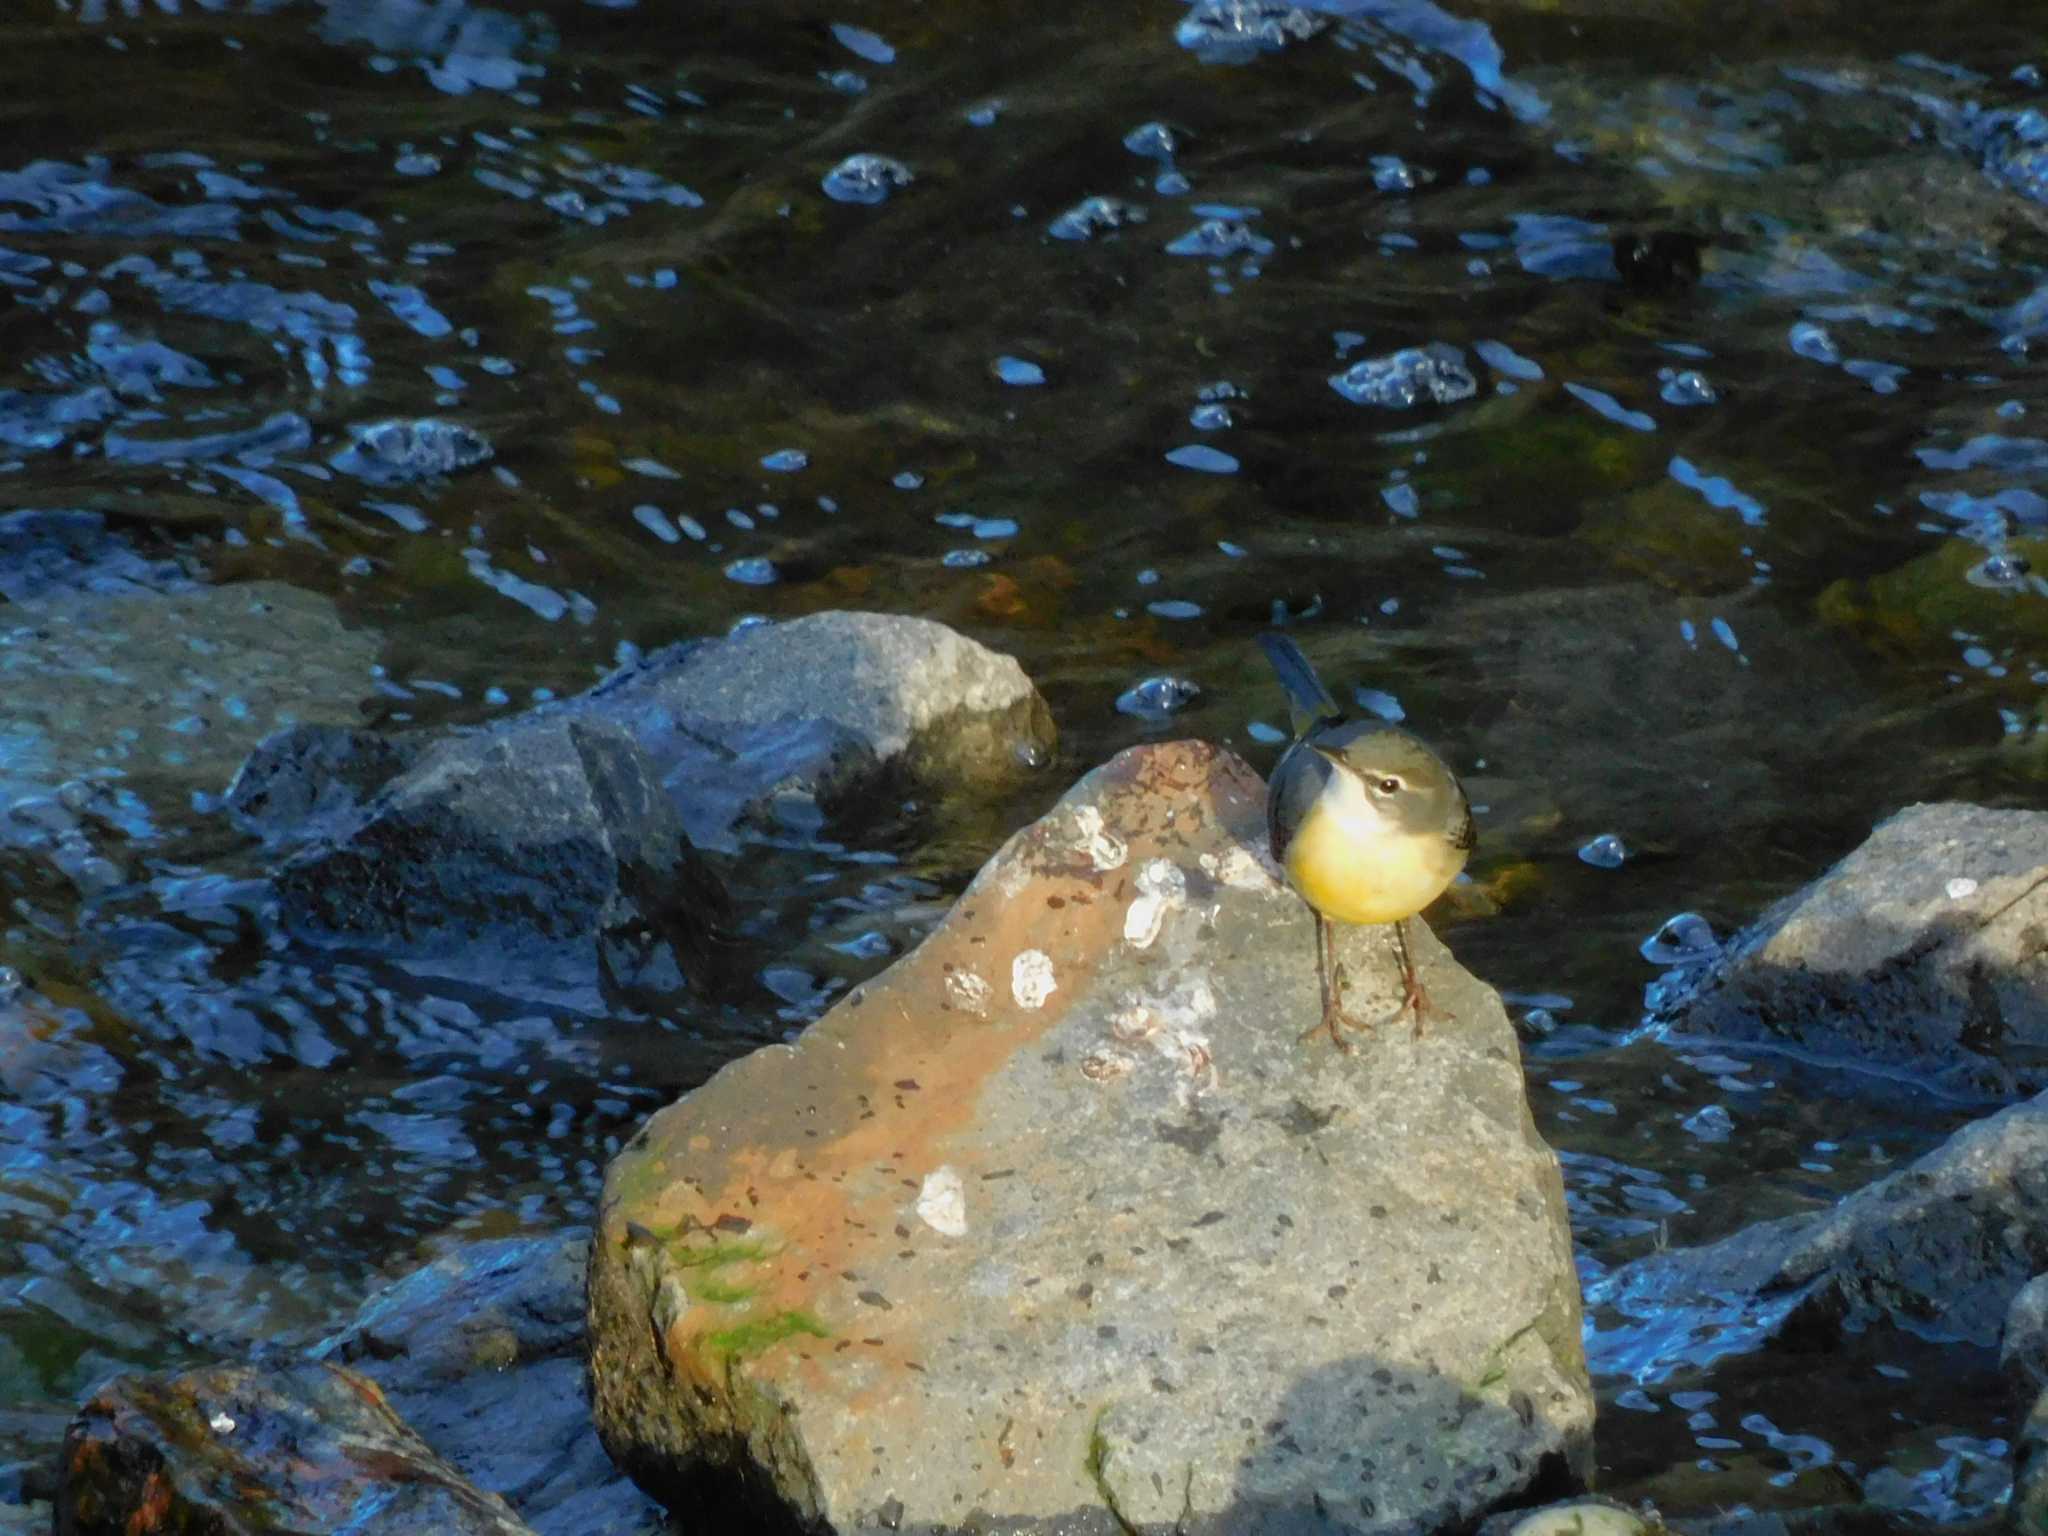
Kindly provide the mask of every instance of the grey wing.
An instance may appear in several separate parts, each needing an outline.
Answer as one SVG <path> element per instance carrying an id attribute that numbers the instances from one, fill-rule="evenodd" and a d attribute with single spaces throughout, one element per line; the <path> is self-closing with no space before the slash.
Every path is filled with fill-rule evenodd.
<path id="1" fill-rule="evenodd" d="M 1462 852 L 1470 853 L 1476 846 L 1477 840 L 1476 826 L 1468 802 L 1461 787 L 1458 792 L 1458 815 L 1451 833 L 1452 846 Z"/>
<path id="2" fill-rule="evenodd" d="M 1288 846 L 1323 788 L 1328 767 L 1322 758 L 1304 743 L 1297 743 L 1284 754 L 1276 765 L 1268 782 L 1267 817 L 1271 852 L 1275 861 L 1284 863 Z"/>

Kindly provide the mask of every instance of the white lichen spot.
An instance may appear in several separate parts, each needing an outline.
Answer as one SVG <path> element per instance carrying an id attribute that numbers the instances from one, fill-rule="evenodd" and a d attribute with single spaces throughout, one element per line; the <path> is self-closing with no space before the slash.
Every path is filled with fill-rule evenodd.
<path id="1" fill-rule="evenodd" d="M 1645 1521 L 1627 1510 L 1590 1500 L 1551 1506 L 1528 1515 L 1510 1527 L 1509 1536 L 1641 1536 L 1648 1528 Z"/>
<path id="2" fill-rule="evenodd" d="M 1014 959 L 1012 967 L 1012 994 L 1018 1006 L 1028 1010 L 1040 1009 L 1058 986 L 1051 958 L 1042 950 L 1032 949 L 1020 952 Z"/>
<path id="3" fill-rule="evenodd" d="M 1979 888 L 1978 882 L 1972 878 L 1959 876 L 1951 879 L 1946 884 L 1946 893 L 1951 900 L 1961 901 L 1976 893 Z"/>
<path id="4" fill-rule="evenodd" d="M 1130 1044 L 1143 1040 L 1156 1032 L 1159 1027 L 1150 1010 L 1142 1004 L 1133 1004 L 1116 1011 L 1109 1018 L 1111 1036 L 1121 1043 Z"/>
<path id="5" fill-rule="evenodd" d="M 956 969 L 946 974 L 944 986 L 949 1002 L 956 1007 L 980 1017 L 987 1016 L 993 993 L 991 984 L 972 970 Z"/>
<path id="6" fill-rule="evenodd" d="M 208 1424 L 216 1433 L 224 1435 L 232 1433 L 237 1428 L 237 1421 L 224 1411 L 216 1409 L 209 1417 Z"/>
<path id="7" fill-rule="evenodd" d="M 1280 876 L 1277 866 L 1250 848 L 1240 844 L 1232 847 L 1221 855 L 1210 853 L 1201 854 L 1199 862 L 1204 873 L 1219 884 L 1242 890 L 1270 890 L 1278 884 Z"/>
<path id="8" fill-rule="evenodd" d="M 1132 1059 L 1118 1052 L 1105 1050 L 1090 1053 L 1082 1058 L 1079 1068 L 1083 1076 L 1094 1082 L 1106 1082 L 1127 1076 L 1136 1065 Z"/>
<path id="9" fill-rule="evenodd" d="M 1077 837 L 1077 845 L 1097 871 L 1107 871 L 1121 867 L 1128 857 L 1127 847 L 1123 840 L 1105 830 L 1100 808 L 1090 805 L 1082 805 L 1074 808 L 1073 814 Z"/>
<path id="10" fill-rule="evenodd" d="M 1158 937 L 1167 916 L 1186 902 L 1186 882 L 1184 872 L 1170 859 L 1156 858 L 1146 862 L 1136 878 L 1137 895 L 1125 914 L 1124 935 L 1127 942 L 1140 949 L 1149 947 Z"/>
<path id="11" fill-rule="evenodd" d="M 916 1214 L 934 1230 L 948 1237 L 964 1236 L 967 1230 L 964 1184 L 958 1172 L 950 1166 L 941 1166 L 925 1177 L 915 1205 Z"/>

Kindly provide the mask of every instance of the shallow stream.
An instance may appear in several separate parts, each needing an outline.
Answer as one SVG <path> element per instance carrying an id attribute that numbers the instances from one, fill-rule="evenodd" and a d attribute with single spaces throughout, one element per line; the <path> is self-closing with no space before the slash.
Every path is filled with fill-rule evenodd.
<path id="1" fill-rule="evenodd" d="M 1362 1 L 1317 12 L 1144 3 L 671 7 L 631 0 L 22 0 L 0 20 L 0 509 L 93 513 L 0 526 L 0 1405 L 69 1405 L 108 1369 L 206 1360 L 331 1331 L 377 1282 L 467 1239 L 587 1221 L 606 1157 L 647 1113 L 755 1044 L 784 1037 L 920 937 L 989 852 L 1090 766 L 1137 740 L 1202 734 L 1270 767 L 1285 710 L 1252 637 L 1289 624 L 1343 698 L 1406 721 L 1445 749 L 1481 804 L 1481 850 L 1442 932 L 1524 1021 L 1538 1119 L 1565 1157 L 1584 1272 L 1829 1202 L 1985 1111 L 1898 1083 L 1641 1032 L 1648 939 L 1686 910 L 1724 934 L 1920 798 L 2033 803 L 2048 769 L 2048 393 L 2030 353 L 2048 340 L 2048 57 L 2026 6 Z M 1018 656 L 1054 707 L 1061 755 L 1010 802 L 904 806 L 871 823 L 765 840 L 730 862 L 751 979 L 690 1017 L 630 1020 L 279 947 L 262 919 L 261 855 L 219 815 L 218 797 L 249 745 L 291 718 L 403 726 L 485 719 L 582 688 L 643 647 L 837 606 L 925 613 Z M 1637 1371 L 1651 1346 L 1594 1315 L 1604 1487 L 1684 1512 L 1868 1500 L 1937 1516 L 1981 1513 L 2003 1485 L 1990 1361 L 1946 1345 L 1753 1367 Z"/>

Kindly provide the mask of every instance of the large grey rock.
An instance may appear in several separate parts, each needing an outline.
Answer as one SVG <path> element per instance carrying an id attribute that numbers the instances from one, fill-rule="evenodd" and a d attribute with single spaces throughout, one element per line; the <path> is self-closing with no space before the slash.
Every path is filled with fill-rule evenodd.
<path id="1" fill-rule="evenodd" d="M 449 734 L 421 753 L 339 836 L 313 844 L 283 864 L 274 882 L 286 929 L 307 940 L 408 956 L 417 964 L 483 971 L 497 985 L 588 984 L 602 978 L 616 1001 L 636 1001 L 677 991 L 707 964 L 724 904 L 722 885 L 692 848 L 647 756 L 627 733 L 603 720 L 557 714 L 513 729 Z"/>
<path id="2" fill-rule="evenodd" d="M 931 620 L 836 610 L 782 623 L 750 626 L 720 641 L 668 648 L 607 680 L 567 708 L 600 714 L 630 730 L 656 761 L 698 847 L 730 849 L 740 822 L 813 824 L 857 798 L 871 796 L 888 777 L 943 790 L 1000 781 L 1044 761 L 1055 738 L 1049 711 L 1018 663 Z"/>
<path id="3" fill-rule="evenodd" d="M 2048 1272 L 2037 1275 L 2017 1292 L 2008 1311 L 2000 1343 L 2000 1367 L 2011 1387 L 2016 1404 L 2024 1408 L 2040 1394 L 2048 1391 Z"/>
<path id="4" fill-rule="evenodd" d="M 1005 845 L 928 940 L 789 1044 L 757 1051 L 654 1118 L 609 1168 L 589 1276 L 593 1411 L 612 1454 L 676 1509 L 765 1512 L 772 1527 L 811 1531 L 1392 1532 L 1466 1526 L 1496 1507 L 1570 1488 L 1589 1468 L 1591 1406 L 1559 1167 L 1528 1112 L 1515 1036 L 1499 1002 L 1417 924 L 1414 942 L 1442 1016 L 1417 1040 L 1403 1023 L 1343 1053 L 1300 1034 L 1318 1018 L 1311 921 L 1265 860 L 1262 784 L 1240 759 L 1185 741 L 1124 752 Z M 1362 1017 L 1389 1010 L 1398 992 L 1388 935 L 1353 931 L 1343 943 Z"/>
<path id="5" fill-rule="evenodd" d="M 502 1500 L 469 1484 L 395 1415 L 374 1383 L 351 1371 L 325 1364 L 305 1363 L 285 1367 L 217 1366 L 173 1376 L 120 1376 L 106 1384 L 84 1405 L 65 1438 L 54 1514 L 57 1536 L 130 1536 L 149 1530 L 224 1536 L 286 1531 L 312 1536 L 406 1536 L 429 1530 L 449 1536 L 533 1536 Z"/>
<path id="6" fill-rule="evenodd" d="M 1998 1344 L 2014 1299 L 2030 1278 L 2048 1267 L 2048 1093 L 1967 1126 L 1934 1151 L 1823 1212 L 1761 1223 L 1708 1246 L 1657 1253 L 1621 1267 L 1589 1286 L 1587 1298 L 1603 1331 L 1601 1356 L 1646 1381 L 1673 1368 L 1790 1339 L 1807 1349 L 1847 1328 L 1886 1323 L 1990 1347 Z"/>
<path id="7" fill-rule="evenodd" d="M 1948 803 L 1911 806 L 1879 825 L 1864 844 L 1811 885 L 1773 907 L 1735 941 L 1663 1018 L 1681 1032 L 1780 1042 L 1912 1073 L 1961 1090 L 2006 1097 L 2048 1086 L 2048 813 Z"/>
<path id="8" fill-rule="evenodd" d="M 590 1421 L 583 1344 L 586 1237 L 576 1231 L 556 1237 L 507 1239 L 468 1244 L 401 1279 L 369 1299 L 348 1327 L 319 1346 L 317 1356 L 351 1366 L 378 1383 L 404 1418 L 437 1452 L 479 1486 L 505 1498 L 542 1536 L 655 1536 L 667 1526 L 663 1513 L 608 1460 Z"/>

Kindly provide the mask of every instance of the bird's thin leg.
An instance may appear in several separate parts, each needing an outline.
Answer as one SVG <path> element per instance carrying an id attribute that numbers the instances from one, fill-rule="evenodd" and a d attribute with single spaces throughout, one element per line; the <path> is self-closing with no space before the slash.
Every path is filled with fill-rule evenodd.
<path id="1" fill-rule="evenodd" d="M 1414 1015 L 1414 1038 L 1420 1038 L 1424 1032 L 1425 1019 L 1436 1010 L 1427 993 L 1410 955 L 1405 932 L 1405 919 L 1393 925 L 1401 968 L 1404 990 L 1401 1008 L 1396 1011 L 1396 1017 L 1403 1011 L 1412 1010 Z"/>
<path id="2" fill-rule="evenodd" d="M 1323 1008 L 1320 1023 L 1304 1032 L 1302 1038 L 1306 1039 L 1320 1031 L 1326 1033 L 1338 1049 L 1348 1052 L 1351 1047 L 1341 1034 L 1343 1028 L 1368 1029 L 1372 1026 L 1350 1016 L 1343 1008 L 1344 969 L 1335 956 L 1334 924 L 1318 910 L 1314 915 L 1317 928 L 1317 946 L 1318 972 Z"/>

